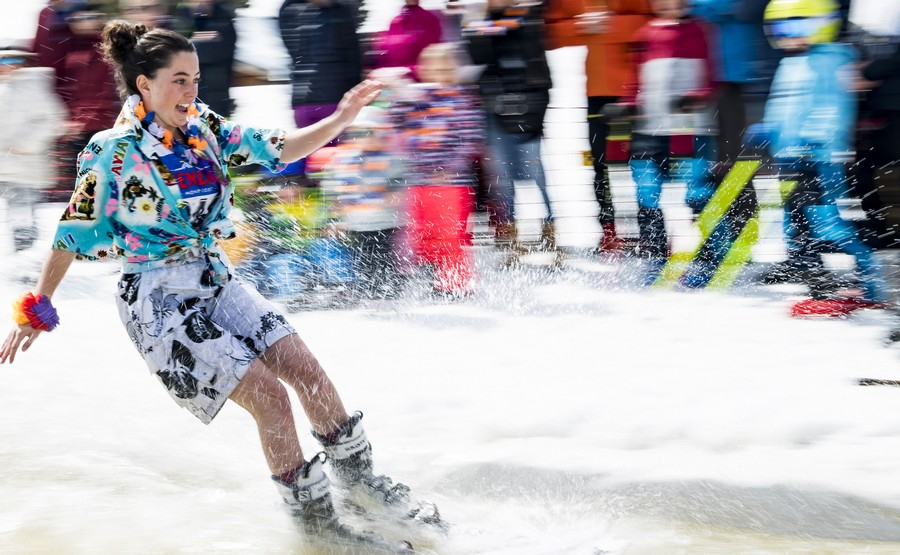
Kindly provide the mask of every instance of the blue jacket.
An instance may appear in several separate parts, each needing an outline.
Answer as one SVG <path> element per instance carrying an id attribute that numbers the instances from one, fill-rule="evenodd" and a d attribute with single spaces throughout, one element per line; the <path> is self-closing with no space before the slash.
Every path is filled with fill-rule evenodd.
<path id="1" fill-rule="evenodd" d="M 213 161 L 214 175 L 203 177 L 209 180 L 209 190 L 217 194 L 201 224 L 195 230 L 181 195 L 182 184 L 160 160 L 171 152 L 155 137 L 144 130 L 134 111 L 140 97 L 135 95 L 126 101 L 115 127 L 96 134 L 79 156 L 76 188 L 57 228 L 53 248 L 74 252 L 81 258 L 94 260 L 121 257 L 124 272 L 131 273 L 199 259 L 207 260 L 210 282 L 223 283 L 231 274 L 231 266 L 217 240 L 235 237 L 234 227 L 228 216 L 232 206 L 234 188 L 227 174 L 228 167 L 249 163 L 258 163 L 277 168 L 285 137 L 283 131 L 246 128 L 220 117 L 202 104 L 195 104 L 199 111 L 189 117 L 188 125 L 197 125 L 206 142 L 205 157 Z"/>
<path id="2" fill-rule="evenodd" d="M 780 159 L 801 158 L 815 162 L 839 161 L 851 150 L 856 118 L 857 97 L 852 88 L 854 69 L 853 63 L 859 58 L 853 46 L 840 43 L 814 45 L 807 53 L 783 58 L 778 67 L 765 110 L 764 122 L 772 142 L 770 148 L 772 155 Z"/>
<path id="3" fill-rule="evenodd" d="M 763 30 L 763 13 L 768 1 L 764 0 L 690 0 L 690 12 L 710 22 L 714 26 L 717 46 L 719 81 L 741 83 L 767 82 L 771 77 L 777 62 L 777 55 L 769 45 Z"/>

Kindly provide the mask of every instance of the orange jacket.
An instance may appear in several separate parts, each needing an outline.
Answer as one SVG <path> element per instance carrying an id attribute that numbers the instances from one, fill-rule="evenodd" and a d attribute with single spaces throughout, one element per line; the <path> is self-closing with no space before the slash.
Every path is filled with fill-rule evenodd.
<path id="1" fill-rule="evenodd" d="M 652 12 L 649 0 L 548 0 L 545 14 L 546 30 L 546 49 L 554 49 L 562 47 L 583 45 L 587 46 L 586 68 L 587 84 L 587 96 L 622 96 L 630 83 L 636 82 L 635 65 L 632 54 L 635 32 L 652 18 Z M 581 34 L 576 27 L 577 16 L 588 11 L 603 11 L 610 11 L 606 32 L 599 34 Z"/>

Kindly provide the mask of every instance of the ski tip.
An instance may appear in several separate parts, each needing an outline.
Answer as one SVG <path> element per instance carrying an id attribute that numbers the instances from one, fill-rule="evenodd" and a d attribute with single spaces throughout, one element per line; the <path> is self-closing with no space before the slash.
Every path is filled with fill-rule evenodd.
<path id="1" fill-rule="evenodd" d="M 448 523 L 443 520 L 437 507 L 434 503 L 423 501 L 419 501 L 416 507 L 407 513 L 407 518 L 415 522 L 421 523 L 445 532 L 449 527 Z"/>
<path id="2" fill-rule="evenodd" d="M 862 386 L 889 386 L 900 387 L 900 380 L 879 379 L 873 378 L 859 378 L 857 381 L 857 385 Z"/>

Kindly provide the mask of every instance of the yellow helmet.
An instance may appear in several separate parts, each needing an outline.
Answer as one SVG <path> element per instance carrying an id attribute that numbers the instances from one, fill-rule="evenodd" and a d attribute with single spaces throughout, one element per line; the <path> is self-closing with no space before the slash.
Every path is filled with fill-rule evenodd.
<path id="1" fill-rule="evenodd" d="M 776 46 L 779 40 L 787 38 L 804 38 L 811 44 L 833 42 L 838 36 L 841 26 L 838 3 L 834 0 L 771 0 L 767 6 L 764 15 L 766 32 L 771 42 Z"/>

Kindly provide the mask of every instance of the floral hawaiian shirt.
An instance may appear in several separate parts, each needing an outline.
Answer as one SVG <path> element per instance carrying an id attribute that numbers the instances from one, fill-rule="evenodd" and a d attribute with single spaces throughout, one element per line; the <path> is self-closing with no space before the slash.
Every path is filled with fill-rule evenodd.
<path id="1" fill-rule="evenodd" d="M 281 130 L 247 128 L 223 118 L 198 102 L 196 115 L 189 116 L 188 126 L 197 125 L 207 147 L 198 153 L 203 162 L 203 171 L 195 171 L 189 164 L 175 172 L 162 161 L 173 153 L 143 127 L 133 112 L 140 98 L 135 95 L 126 100 L 115 127 L 96 134 L 79 155 L 76 188 L 58 226 L 53 248 L 74 252 L 81 258 L 94 260 L 118 257 L 122 259 L 124 273 L 132 273 L 202 259 L 207 261 L 209 283 L 222 284 L 231 277 L 230 263 L 216 240 L 235 237 L 234 227 L 228 216 L 233 204 L 234 187 L 228 176 L 228 168 L 251 163 L 264 165 L 275 171 L 281 170 L 280 160 L 285 134 Z M 198 219 L 195 207 L 192 213 L 187 192 L 201 190 L 212 200 Z"/>

